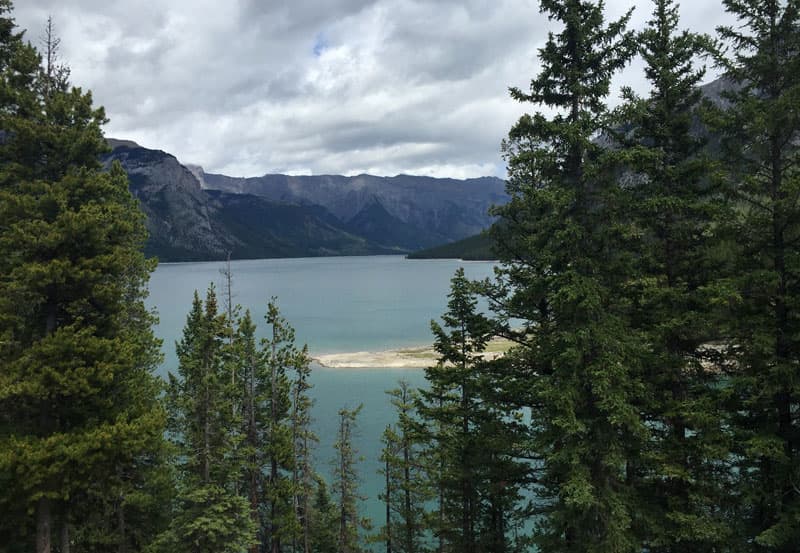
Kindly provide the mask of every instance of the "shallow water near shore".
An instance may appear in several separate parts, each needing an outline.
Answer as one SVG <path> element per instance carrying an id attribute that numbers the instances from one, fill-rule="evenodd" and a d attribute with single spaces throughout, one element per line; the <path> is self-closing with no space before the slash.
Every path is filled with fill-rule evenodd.
<path id="1" fill-rule="evenodd" d="M 296 344 L 308 344 L 312 356 L 349 354 L 357 362 L 354 352 L 379 352 L 430 346 L 432 339 L 429 323 L 446 309 L 449 282 L 458 267 L 464 267 L 467 278 L 482 279 L 492 275 L 494 264 L 490 262 L 466 262 L 454 260 L 407 260 L 401 256 L 353 257 L 231 261 L 234 303 L 250 310 L 262 336 L 266 330 L 263 318 L 269 298 L 275 295 L 282 314 L 296 330 Z M 368 367 L 389 357 L 379 355 L 368 359 L 357 368 L 327 368 L 314 363 L 312 375 L 315 429 L 321 440 L 316 452 L 317 470 L 327 477 L 333 452 L 338 410 L 344 406 L 354 407 L 363 402 L 364 407 L 358 422 L 360 430 L 356 445 L 364 459 L 361 465 L 362 483 L 360 492 L 368 498 L 361 507 L 378 528 L 382 523 L 382 507 L 377 498 L 382 480 L 378 474 L 381 432 L 395 417 L 384 391 L 395 387 L 401 377 L 416 387 L 424 385 L 424 370 L 420 368 Z M 161 321 L 154 331 L 164 342 L 165 361 L 160 373 L 176 372 L 175 341 L 180 338 L 195 289 L 203 296 L 210 283 L 214 283 L 221 300 L 223 287 L 222 262 L 161 264 L 151 277 L 149 306 L 157 309 Z"/>

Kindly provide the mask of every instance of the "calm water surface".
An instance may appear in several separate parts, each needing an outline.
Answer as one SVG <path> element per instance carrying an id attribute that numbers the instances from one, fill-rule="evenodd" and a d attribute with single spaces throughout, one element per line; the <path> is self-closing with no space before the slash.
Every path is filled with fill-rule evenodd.
<path id="1" fill-rule="evenodd" d="M 407 260 L 401 256 L 373 256 L 235 261 L 231 262 L 234 302 L 250 310 L 261 332 L 265 331 L 263 318 L 269 298 L 275 296 L 281 312 L 296 330 L 297 344 L 307 343 L 312 354 L 383 350 L 432 343 L 429 321 L 445 311 L 450 279 L 458 267 L 463 267 L 468 278 L 481 279 L 492 275 L 494 264 L 489 262 L 467 262 L 452 260 Z M 382 482 L 378 475 L 381 432 L 395 418 L 384 392 L 396 386 L 398 380 L 404 378 L 413 386 L 424 385 L 424 371 L 419 369 L 327 369 L 315 365 L 312 377 L 315 426 L 320 439 L 317 455 L 317 469 L 327 477 L 335 437 L 337 411 L 344 406 L 365 405 L 359 419 L 360 435 L 355 443 L 363 456 L 361 493 L 369 498 L 362 507 L 378 528 L 381 523 L 382 508 L 377 498 Z M 155 332 L 164 342 L 165 361 L 161 374 L 176 371 L 175 342 L 180 337 L 195 289 L 203 294 L 211 282 L 219 292 L 223 289 L 222 262 L 161 264 L 151 277 L 149 305 L 157 309 L 160 320 Z"/>

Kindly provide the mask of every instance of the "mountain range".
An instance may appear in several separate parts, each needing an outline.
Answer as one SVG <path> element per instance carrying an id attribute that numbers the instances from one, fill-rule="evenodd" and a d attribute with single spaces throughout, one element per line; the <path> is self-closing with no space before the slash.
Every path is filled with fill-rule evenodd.
<path id="1" fill-rule="evenodd" d="M 150 235 L 145 252 L 165 261 L 218 260 L 229 256 L 236 258 L 297 257 L 335 255 L 401 254 L 423 250 L 420 257 L 492 257 L 491 241 L 486 236 L 476 236 L 493 223 L 487 209 L 506 202 L 505 181 L 490 177 L 461 180 L 402 175 L 387 178 L 369 175 L 345 176 L 333 175 L 297 176 L 273 174 L 250 178 L 239 178 L 206 172 L 199 166 L 182 164 L 172 155 L 163 151 L 144 148 L 131 141 L 108 139 L 112 151 L 102 159 L 106 167 L 117 159 L 128 173 L 131 188 L 146 215 Z M 719 107 L 726 108 L 725 92 L 734 86 L 723 77 L 700 87 L 704 96 Z M 706 138 L 712 156 L 720 139 L 703 126 L 698 118 L 693 132 Z"/>
<path id="2" fill-rule="evenodd" d="M 266 175 L 254 178 L 237 178 L 205 172 L 200 166 L 183 165 L 172 155 L 163 151 L 144 148 L 131 141 L 107 139 L 112 150 L 101 159 L 107 168 L 116 159 L 128 173 L 130 188 L 147 217 L 149 236 L 145 251 L 163 261 L 217 260 L 227 258 L 254 258 L 405 253 L 458 240 L 477 233 L 491 224 L 488 208 L 506 201 L 504 180 L 492 177 L 462 180 L 400 175 L 394 177 L 321 175 L 317 176 Z"/>

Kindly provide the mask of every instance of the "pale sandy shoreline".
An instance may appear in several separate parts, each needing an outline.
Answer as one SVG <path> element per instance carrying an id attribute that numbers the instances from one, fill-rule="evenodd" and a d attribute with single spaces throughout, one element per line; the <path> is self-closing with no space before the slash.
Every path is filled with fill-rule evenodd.
<path id="1" fill-rule="evenodd" d="M 399 368 L 416 369 L 430 367 L 437 363 L 438 357 L 432 346 L 423 346 L 372 352 L 366 351 L 312 355 L 312 359 L 324 368 L 345 369 Z M 504 341 L 493 341 L 482 356 L 487 359 L 491 359 L 501 356 L 507 349 L 509 344 Z"/>
<path id="2" fill-rule="evenodd" d="M 312 356 L 312 359 L 323 367 L 330 368 L 402 368 L 417 369 L 427 367 L 436 364 L 436 356 L 433 348 L 415 348 L 399 349 L 374 352 L 366 351 L 326 354 Z"/>

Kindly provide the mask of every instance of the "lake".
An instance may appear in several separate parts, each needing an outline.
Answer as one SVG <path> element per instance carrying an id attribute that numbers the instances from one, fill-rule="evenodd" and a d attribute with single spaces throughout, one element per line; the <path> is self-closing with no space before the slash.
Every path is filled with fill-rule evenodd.
<path id="1" fill-rule="evenodd" d="M 492 276 L 494 263 L 447 260 L 407 260 L 401 256 L 354 257 L 248 260 L 231 262 L 234 302 L 250 310 L 262 336 L 265 329 L 263 318 L 269 298 L 275 296 L 282 314 L 295 329 L 297 345 L 308 344 L 311 354 L 375 351 L 430 344 L 432 340 L 429 323 L 446 309 L 449 282 L 458 267 L 463 267 L 468 278 L 481 279 Z M 390 368 L 328 369 L 313 364 L 314 427 L 321 441 L 316 453 L 318 471 L 327 477 L 340 407 L 365 404 L 358 421 L 360 432 L 355 444 L 363 457 L 361 494 L 367 496 L 361 510 L 372 519 L 376 528 L 383 524 L 382 507 L 377 498 L 383 480 L 378 476 L 381 432 L 394 421 L 394 414 L 384 392 L 396 386 L 398 380 L 404 378 L 415 388 L 424 384 L 424 370 Z M 203 295 L 211 282 L 219 292 L 223 289 L 222 262 L 161 264 L 151 277 L 148 305 L 157 309 L 160 321 L 154 332 L 164 340 L 165 361 L 161 373 L 176 372 L 175 341 L 180 338 L 195 289 Z"/>

